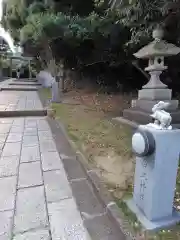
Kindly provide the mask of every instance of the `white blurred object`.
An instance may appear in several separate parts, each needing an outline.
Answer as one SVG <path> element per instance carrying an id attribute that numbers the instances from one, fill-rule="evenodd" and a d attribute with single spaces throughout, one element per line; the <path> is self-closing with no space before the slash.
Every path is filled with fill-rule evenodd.
<path id="1" fill-rule="evenodd" d="M 55 80 L 54 76 L 53 78 L 52 76 L 48 71 L 44 70 L 42 71 L 40 71 L 38 75 L 37 73 L 36 79 L 37 77 L 38 82 L 42 84 L 43 87 L 48 87 L 46 88 L 51 87 L 52 87 L 52 84 Z"/>
<path id="2" fill-rule="evenodd" d="M 152 109 L 153 114 L 150 116 L 154 119 L 154 123 L 147 124 L 157 129 L 164 130 L 171 130 L 172 128 L 171 124 L 172 118 L 170 114 L 171 113 L 165 112 L 167 111 L 163 110 L 168 108 L 170 104 L 167 102 L 160 101 L 159 103 L 155 104 L 153 108 Z"/>

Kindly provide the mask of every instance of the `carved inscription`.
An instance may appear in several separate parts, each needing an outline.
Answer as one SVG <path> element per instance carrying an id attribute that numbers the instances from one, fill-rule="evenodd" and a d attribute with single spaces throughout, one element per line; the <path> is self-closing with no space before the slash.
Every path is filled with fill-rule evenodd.
<path id="1" fill-rule="evenodd" d="M 147 182 L 148 178 L 147 180 L 147 175 L 145 171 L 145 170 L 147 166 L 147 162 L 144 158 L 142 161 L 142 165 L 144 169 L 144 170 L 141 175 L 140 178 L 140 190 L 139 197 L 142 202 L 144 199 L 144 193 L 146 188 Z"/>

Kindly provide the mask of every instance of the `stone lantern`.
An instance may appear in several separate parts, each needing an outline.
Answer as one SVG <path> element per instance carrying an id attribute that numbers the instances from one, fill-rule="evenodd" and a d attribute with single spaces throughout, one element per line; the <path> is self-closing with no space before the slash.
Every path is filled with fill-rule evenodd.
<path id="1" fill-rule="evenodd" d="M 169 107 L 167 110 L 171 112 L 172 120 L 172 125 L 180 126 L 180 111 L 178 111 L 178 107 L 179 103 L 178 100 L 172 100 L 172 90 L 168 88 L 165 84 L 161 82 L 160 77 L 161 73 L 168 68 L 164 63 L 164 58 L 167 57 L 176 55 L 180 53 L 180 48 L 163 40 L 163 29 L 155 29 L 153 32 L 153 36 L 154 40 L 149 44 L 138 51 L 134 56 L 139 59 L 147 59 L 149 62 L 148 67 L 144 68 L 150 75 L 150 79 L 148 83 L 142 87 L 142 89 L 138 91 L 138 99 L 132 101 L 132 105 L 130 109 L 124 110 L 123 115 L 124 118 L 139 124 L 145 124 L 151 121 L 150 114 L 152 110 L 152 107 L 160 101 L 169 102 Z"/>

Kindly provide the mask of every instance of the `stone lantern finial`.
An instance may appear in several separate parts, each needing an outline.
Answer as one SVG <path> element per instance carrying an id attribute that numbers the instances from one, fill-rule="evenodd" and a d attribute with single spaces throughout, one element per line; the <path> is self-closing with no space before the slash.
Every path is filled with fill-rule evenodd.
<path id="1" fill-rule="evenodd" d="M 155 40 L 160 41 L 162 40 L 164 36 L 164 32 L 162 28 L 159 26 L 157 27 L 153 30 L 153 31 L 152 35 Z"/>

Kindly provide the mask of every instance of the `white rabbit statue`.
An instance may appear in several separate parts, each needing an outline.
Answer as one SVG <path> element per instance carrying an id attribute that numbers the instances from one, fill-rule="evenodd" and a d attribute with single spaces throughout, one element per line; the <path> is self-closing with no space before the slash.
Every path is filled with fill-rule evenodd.
<path id="1" fill-rule="evenodd" d="M 153 114 L 150 116 L 154 119 L 154 123 L 152 124 L 148 124 L 151 125 L 151 126 L 161 130 L 171 130 L 172 128 L 171 124 L 172 118 L 170 114 L 163 109 L 167 109 L 170 104 L 167 102 L 160 101 L 159 103 L 155 104 L 153 108 L 152 109 Z"/>

